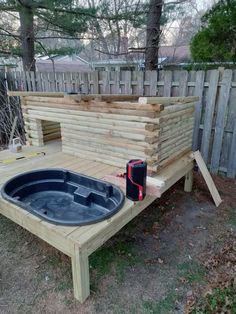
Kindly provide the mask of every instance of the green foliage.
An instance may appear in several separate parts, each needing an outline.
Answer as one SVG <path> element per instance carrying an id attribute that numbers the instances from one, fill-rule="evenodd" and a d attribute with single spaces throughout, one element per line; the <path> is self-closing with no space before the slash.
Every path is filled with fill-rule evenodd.
<path id="1" fill-rule="evenodd" d="M 187 280 L 188 283 L 201 283 L 205 282 L 206 269 L 199 264 L 195 261 L 190 261 L 192 262 L 186 262 L 182 264 L 178 265 L 179 275 Z"/>
<path id="2" fill-rule="evenodd" d="M 40 7 L 36 7 L 34 11 L 35 16 L 40 19 L 54 26 L 57 30 L 62 31 L 66 34 L 71 36 L 75 36 L 82 33 L 87 31 L 89 24 L 90 19 L 91 20 L 92 16 L 96 14 L 96 10 L 82 7 L 71 7 L 71 1 L 66 0 L 62 1 L 50 0 L 52 1 L 45 1 L 44 5 L 46 9 L 42 11 Z"/>
<path id="3" fill-rule="evenodd" d="M 236 291 L 236 287 L 235 283 L 232 282 L 228 287 L 220 288 L 216 288 L 211 291 L 202 299 L 198 302 L 192 311 L 191 314 L 201 314 L 222 313 L 229 313 L 236 314 L 236 297 L 235 299 Z"/>
<path id="4" fill-rule="evenodd" d="M 67 55 L 78 54 L 82 49 L 82 47 L 74 47 L 64 46 L 56 48 L 51 48 L 43 49 L 41 45 L 37 44 L 35 46 L 35 50 L 37 54 L 41 55 L 45 55 L 45 54 L 49 56 L 61 55 Z"/>
<path id="5" fill-rule="evenodd" d="M 236 62 L 236 0 L 220 0 L 217 4 L 202 17 L 202 27 L 200 31 L 193 37 L 191 44 L 191 51 L 194 61 L 201 62 Z"/>
<path id="6" fill-rule="evenodd" d="M 155 314 L 162 314 L 173 313 L 173 311 L 175 307 L 175 303 L 177 296 L 175 293 L 169 293 L 164 299 L 159 302 L 145 301 L 143 304 L 144 309 L 144 313 Z"/>
<path id="7" fill-rule="evenodd" d="M 142 263 L 141 259 L 134 250 L 133 244 L 120 239 L 111 245 L 103 247 L 95 252 L 91 255 L 89 260 L 90 264 L 90 268 L 92 269 L 95 274 L 95 280 L 92 279 L 91 287 L 92 285 L 92 290 L 97 290 L 97 283 L 99 283 L 99 279 L 105 275 L 107 275 L 114 270 L 114 274 L 118 280 L 122 282 L 124 278 L 125 274 L 125 270 L 129 267 Z"/>

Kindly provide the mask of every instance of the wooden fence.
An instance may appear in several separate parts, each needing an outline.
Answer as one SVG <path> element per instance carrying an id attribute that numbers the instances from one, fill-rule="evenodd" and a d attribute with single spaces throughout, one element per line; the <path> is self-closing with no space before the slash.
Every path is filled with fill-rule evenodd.
<path id="1" fill-rule="evenodd" d="M 202 71 L 160 71 L 159 73 L 155 71 L 149 71 L 143 72 L 139 71 L 109 72 L 73 73 L 28 73 L 12 72 L 8 73 L 9 81 L 9 88 L 13 90 L 48 91 L 58 91 L 102 94 L 134 94 L 150 96 L 191 96 L 195 95 L 200 97 L 200 101 L 196 105 L 194 134 L 193 137 L 193 150 L 200 149 L 204 159 L 207 163 L 209 168 L 212 173 L 223 173 L 230 177 L 235 178 L 236 172 L 236 70 L 221 69 L 216 70 Z"/>

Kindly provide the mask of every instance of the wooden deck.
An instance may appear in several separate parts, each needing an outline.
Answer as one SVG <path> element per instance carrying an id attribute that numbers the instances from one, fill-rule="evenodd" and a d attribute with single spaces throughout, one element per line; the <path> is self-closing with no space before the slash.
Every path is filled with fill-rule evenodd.
<path id="1" fill-rule="evenodd" d="M 116 214 L 110 218 L 101 222 L 90 225 L 78 227 L 70 227 L 54 225 L 42 220 L 17 206 L 4 200 L 0 196 L 0 213 L 29 231 L 42 239 L 62 252 L 71 257 L 74 290 L 75 298 L 82 302 L 88 297 L 90 292 L 89 283 L 89 269 L 88 256 L 103 244 L 156 199 L 157 197 L 147 195 L 142 202 L 136 202 L 126 199 L 123 208 Z M 61 152 L 60 142 L 54 142 L 42 147 L 25 147 L 22 153 L 18 156 L 27 155 L 33 152 L 45 152 L 46 156 L 41 156 L 23 159 L 6 164 L 1 163 L 1 161 L 17 156 L 7 151 L 0 152 L 0 185 L 16 174 L 35 169 L 46 168 L 64 168 L 75 171 L 101 179 L 101 178 L 116 171 L 124 172 L 125 170 L 99 162 L 92 162 L 86 159 L 80 158 L 67 154 Z M 192 183 L 192 178 L 191 174 L 193 166 L 193 158 L 188 153 L 161 171 L 156 177 L 166 183 L 160 190 L 161 194 L 165 191 L 183 176 L 186 176 L 185 185 L 185 190 L 190 192 Z"/>

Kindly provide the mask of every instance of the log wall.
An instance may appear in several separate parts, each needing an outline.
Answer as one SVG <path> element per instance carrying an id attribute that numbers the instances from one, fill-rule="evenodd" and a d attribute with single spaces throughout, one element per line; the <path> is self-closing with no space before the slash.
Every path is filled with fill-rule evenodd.
<path id="1" fill-rule="evenodd" d="M 191 151 L 194 120 L 194 112 L 196 97 L 140 97 L 118 96 L 94 95 L 86 96 L 57 94 L 55 98 L 48 95 L 35 96 L 25 93 L 21 100 L 28 141 L 33 145 L 41 146 L 48 140 L 62 137 L 62 151 L 77 156 L 125 168 L 126 163 L 131 159 L 141 158 L 147 160 L 149 172 L 154 173 L 174 159 L 187 151 Z"/>

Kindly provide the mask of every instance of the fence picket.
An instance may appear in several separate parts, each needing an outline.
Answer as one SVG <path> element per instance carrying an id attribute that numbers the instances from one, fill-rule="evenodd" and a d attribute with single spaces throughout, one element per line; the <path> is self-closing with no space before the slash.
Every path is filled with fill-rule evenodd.
<path id="1" fill-rule="evenodd" d="M 188 72 L 186 71 L 181 71 L 179 77 L 179 96 L 186 96 L 188 93 Z"/>
<path id="2" fill-rule="evenodd" d="M 149 71 L 151 72 L 150 75 L 150 96 L 156 96 L 157 94 L 157 71 Z"/>
<path id="3" fill-rule="evenodd" d="M 26 76 L 27 88 L 30 92 L 32 89 L 31 81 L 30 76 L 30 72 L 26 72 Z"/>
<path id="4" fill-rule="evenodd" d="M 172 78 L 172 72 L 170 71 L 165 71 L 164 80 L 164 85 L 163 96 L 166 97 L 170 97 L 171 95 Z"/>
<path id="5" fill-rule="evenodd" d="M 199 101 L 195 103 L 195 118 L 194 127 L 193 138 L 193 142 L 192 146 L 194 151 L 198 149 L 199 128 L 200 127 L 202 110 L 202 98 L 204 86 L 205 72 L 203 71 L 197 71 L 196 74 L 196 80 L 195 85 L 194 96 L 198 96 L 199 97 Z"/>
<path id="6" fill-rule="evenodd" d="M 132 94 L 131 83 L 131 71 L 125 71 L 124 74 L 124 82 L 125 80 L 124 89 L 124 94 Z"/>
<path id="7" fill-rule="evenodd" d="M 137 95 L 144 95 L 144 72 L 140 71 L 135 72 L 138 74 L 136 74 L 137 76 Z"/>
<path id="8" fill-rule="evenodd" d="M 225 123 L 226 122 L 225 115 L 226 109 L 228 104 L 231 86 L 232 78 L 232 70 L 225 70 L 223 74 L 220 90 L 218 108 L 216 120 L 214 139 L 213 144 L 210 169 L 212 173 L 217 173 L 219 168 L 221 152 L 223 138 Z"/>
<path id="9" fill-rule="evenodd" d="M 94 71 L 91 76 L 92 78 L 93 76 L 93 93 L 95 94 L 99 94 L 99 81 L 98 72 L 96 71 Z"/>
<path id="10" fill-rule="evenodd" d="M 206 107 L 205 109 L 204 126 L 202 138 L 201 149 L 202 156 L 206 163 L 208 163 L 208 154 L 210 145 L 210 141 L 212 128 L 212 124 L 213 118 L 216 99 L 218 86 L 219 75 L 219 71 L 217 70 L 212 70 L 210 73 L 209 87 L 208 91 Z"/>
<path id="11" fill-rule="evenodd" d="M 36 91 L 36 87 L 35 74 L 34 72 L 30 72 L 29 75 L 30 73 L 30 79 L 32 86 L 32 90 L 35 91 Z"/>
<path id="12" fill-rule="evenodd" d="M 236 119 L 235 117 L 234 128 L 232 137 L 231 150 L 230 148 L 229 159 L 227 169 L 227 176 L 231 178 L 235 178 L 236 172 L 236 157 L 235 159 L 236 153 Z"/>

